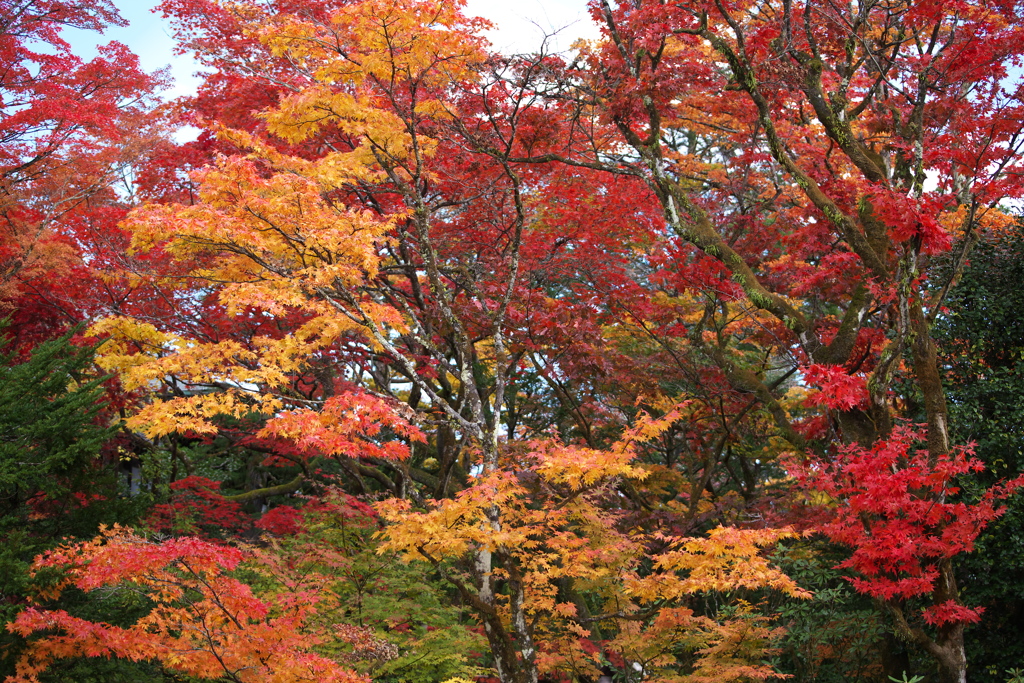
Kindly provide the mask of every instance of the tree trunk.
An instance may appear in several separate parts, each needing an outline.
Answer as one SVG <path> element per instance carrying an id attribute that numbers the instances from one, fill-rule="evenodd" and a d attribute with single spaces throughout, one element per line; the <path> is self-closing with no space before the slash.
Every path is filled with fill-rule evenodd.
<path id="1" fill-rule="evenodd" d="M 514 567 L 508 567 L 511 617 L 511 624 L 506 626 L 497 607 L 492 576 L 495 554 L 484 548 L 476 552 L 474 569 L 479 601 L 493 608 L 481 616 L 491 652 L 494 658 L 495 668 L 501 683 L 537 683 L 536 650 L 526 617 L 524 606 L 525 592 Z"/>
<path id="2" fill-rule="evenodd" d="M 896 632 L 902 638 L 918 645 L 930 654 L 937 664 L 940 683 L 966 683 L 967 663 L 963 636 L 964 622 L 947 623 L 938 627 L 935 638 L 931 637 L 920 628 L 914 627 L 909 624 L 901 607 L 890 602 L 887 606 L 894 618 Z M 939 563 L 939 576 L 932 598 L 934 605 L 938 606 L 950 601 L 959 603 L 958 589 L 951 560 L 947 558 Z"/>
<path id="3" fill-rule="evenodd" d="M 966 683 L 966 673 L 967 665 L 963 634 L 965 625 L 961 622 L 939 626 L 933 646 L 927 648 L 938 662 L 941 683 Z M 939 565 L 940 574 L 933 597 L 934 604 L 939 605 L 951 600 L 959 603 L 959 594 L 951 559 L 945 559 Z"/>

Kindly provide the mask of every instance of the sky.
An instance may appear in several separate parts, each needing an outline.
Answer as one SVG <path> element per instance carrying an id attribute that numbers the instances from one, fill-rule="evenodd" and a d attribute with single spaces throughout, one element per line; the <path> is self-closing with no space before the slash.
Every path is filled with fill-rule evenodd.
<path id="1" fill-rule="evenodd" d="M 587 14 L 586 0 L 468 0 L 465 14 L 488 18 L 497 27 L 486 35 L 498 52 L 532 52 L 538 49 L 545 35 L 555 34 L 553 44 L 556 50 L 566 50 L 576 38 L 595 38 L 598 32 Z M 67 30 L 64 35 L 82 58 L 87 59 L 95 54 L 95 46 L 111 41 L 122 42 L 139 56 L 142 68 L 150 72 L 168 66 L 175 83 L 163 96 L 169 99 L 193 93 L 200 81 L 194 74 L 199 68 L 189 57 L 173 54 L 174 43 L 169 25 L 160 15 L 151 11 L 160 0 L 113 0 L 122 16 L 131 24 L 127 27 L 110 27 L 102 36 L 89 31 Z"/>

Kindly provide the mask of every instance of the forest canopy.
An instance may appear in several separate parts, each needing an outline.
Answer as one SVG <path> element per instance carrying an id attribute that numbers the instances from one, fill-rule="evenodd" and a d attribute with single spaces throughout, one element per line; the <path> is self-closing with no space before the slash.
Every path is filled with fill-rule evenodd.
<path id="1" fill-rule="evenodd" d="M 110 42 L 89 62 L 77 56 L 64 31 L 124 25 L 111 0 L 0 0 L 0 305 L 5 318 L 0 373 L 0 674 L 6 681 L 516 683 L 716 683 L 763 681 L 1022 681 L 1024 474 L 1019 414 L 1024 388 L 1019 284 L 1024 240 L 1017 211 L 1024 193 L 1024 7 L 1013 0 L 712 1 L 590 0 L 599 37 L 553 53 L 545 41 L 523 55 L 497 52 L 483 36 L 491 24 L 444 0 L 165 0 L 159 7 L 180 49 L 204 67 L 197 94 L 163 102 L 164 76 L 145 73 L 125 46 Z M 185 125 L 202 131 L 187 143 L 174 136 Z"/>

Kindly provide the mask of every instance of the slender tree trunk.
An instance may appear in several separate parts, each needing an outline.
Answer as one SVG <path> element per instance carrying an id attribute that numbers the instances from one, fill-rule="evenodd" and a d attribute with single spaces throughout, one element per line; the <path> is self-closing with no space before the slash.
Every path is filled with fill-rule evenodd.
<path id="1" fill-rule="evenodd" d="M 903 639 L 917 645 L 927 652 L 937 664 L 940 683 L 966 683 L 967 662 L 963 635 L 965 625 L 961 622 L 949 623 L 939 626 L 934 638 L 930 636 L 922 629 L 909 624 L 902 607 L 892 603 L 886 604 L 893 617 L 896 633 Z M 951 559 L 946 558 L 939 563 L 939 576 L 932 597 L 933 604 L 937 606 L 952 601 L 959 604 L 959 595 Z"/>
<path id="2" fill-rule="evenodd" d="M 938 662 L 941 683 L 966 683 L 967 662 L 963 635 L 964 623 L 954 623 L 940 626 L 934 642 L 934 646 L 927 648 Z M 938 605 L 951 600 L 959 603 L 959 594 L 951 558 L 940 563 L 940 576 L 937 582 L 933 602 Z"/>
<path id="3" fill-rule="evenodd" d="M 506 567 L 509 577 L 508 585 L 511 623 L 506 626 L 498 609 L 492 576 L 495 557 L 505 555 L 500 551 L 492 552 L 481 548 L 476 554 L 474 570 L 476 575 L 478 596 L 481 602 L 490 606 L 492 610 L 483 616 L 484 628 L 493 657 L 496 670 L 501 683 L 537 683 L 536 649 L 525 611 L 525 593 L 523 585 L 514 567 Z"/>

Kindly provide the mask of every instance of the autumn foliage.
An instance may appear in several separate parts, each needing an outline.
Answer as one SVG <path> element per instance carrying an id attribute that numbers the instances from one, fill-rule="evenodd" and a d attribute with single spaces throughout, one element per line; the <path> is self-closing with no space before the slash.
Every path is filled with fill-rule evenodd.
<path id="1" fill-rule="evenodd" d="M 149 614 L 127 628 L 87 622 L 60 610 L 53 611 L 27 608 L 10 627 L 16 633 L 57 630 L 61 633 L 35 640 L 20 661 L 13 681 L 33 682 L 54 658 L 79 656 L 124 658 L 135 661 L 154 659 L 170 670 L 200 678 L 245 681 L 358 681 L 362 678 L 313 651 L 322 635 L 318 635 L 313 618 L 324 595 L 314 590 L 296 591 L 260 599 L 249 586 L 229 575 L 245 557 L 240 550 L 190 537 L 152 543 L 121 528 L 110 529 L 92 542 L 56 549 L 37 559 L 36 568 L 53 567 L 65 570 L 65 583 L 87 592 L 107 588 L 142 591 L 154 605 Z"/>
<path id="2" fill-rule="evenodd" d="M 161 6 L 181 47 L 207 67 L 200 91 L 163 109 L 154 106 L 159 77 L 144 75 L 123 46 L 109 45 L 89 64 L 75 57 L 60 27 L 95 29 L 120 21 L 110 3 L 0 2 L 0 53 L 11 66 L 0 77 L 0 295 L 23 353 L 69 323 L 87 322 L 98 373 L 62 383 L 106 388 L 103 410 L 84 411 L 111 440 L 82 456 L 99 470 L 123 471 L 126 497 L 149 509 L 123 525 L 47 545 L 10 598 L 12 682 L 38 681 L 75 658 L 110 658 L 184 676 L 237 681 L 379 680 L 425 683 L 495 677 L 503 683 L 580 680 L 731 682 L 811 675 L 838 645 L 797 658 L 795 642 L 814 642 L 800 616 L 833 598 L 848 611 L 819 622 L 836 634 L 844 614 L 870 614 L 880 624 L 857 670 L 880 681 L 922 670 L 943 683 L 965 683 L 968 659 L 963 632 L 985 609 L 961 589 L 957 566 L 1024 483 L 1016 470 L 988 478 L 946 397 L 949 367 L 935 333 L 980 240 L 1002 239 L 1023 192 L 1024 94 L 1016 69 L 1024 57 L 1022 9 L 1012 2 L 608 2 L 588 4 L 601 36 L 562 53 L 496 54 L 482 35 L 490 25 L 441 0 L 166 0 Z M 94 616 L 101 595 L 138 596 L 146 608 L 118 626 Z M 196 141 L 173 143 L 164 132 L 184 122 L 202 129 Z M 11 454 L 11 515 L 26 516 Z"/>
<path id="3" fill-rule="evenodd" d="M 116 189 L 141 161 L 147 149 L 161 138 L 159 118 L 153 111 L 162 77 L 142 72 L 137 57 L 124 46 L 113 42 L 98 48 L 99 55 L 87 62 L 77 56 L 61 32 L 65 28 L 100 31 L 106 26 L 123 23 L 110 2 L 76 3 L 43 0 L 19 0 L 5 3 L 0 18 L 0 60 L 5 66 L 0 77 L 0 208 L 0 307 L 17 323 L 10 333 L 27 347 L 101 312 L 103 306 L 121 298 L 128 288 L 98 278 L 98 271 L 114 257 L 107 252 L 120 236 L 117 224 L 128 210 Z"/>
<path id="4" fill-rule="evenodd" d="M 793 468 L 803 485 L 844 503 L 842 507 L 819 529 L 833 540 L 853 548 L 852 555 L 841 564 L 854 572 L 850 581 L 859 591 L 884 601 L 936 595 L 935 602 L 924 609 L 923 618 L 929 624 L 966 623 L 976 622 L 982 608 L 971 609 L 956 601 L 956 596 L 944 591 L 940 583 L 940 565 L 963 553 L 971 552 L 977 535 L 1002 512 L 998 502 L 1023 483 L 1022 478 L 988 489 L 981 501 L 968 502 L 958 498 L 957 479 L 985 468 L 966 446 L 944 455 L 936 462 L 930 462 L 928 452 L 921 448 L 922 434 L 907 427 L 898 427 L 889 439 L 868 450 L 856 445 L 845 446 L 828 469 L 794 463 Z"/>

